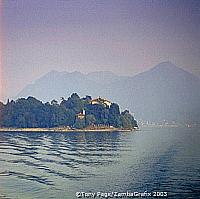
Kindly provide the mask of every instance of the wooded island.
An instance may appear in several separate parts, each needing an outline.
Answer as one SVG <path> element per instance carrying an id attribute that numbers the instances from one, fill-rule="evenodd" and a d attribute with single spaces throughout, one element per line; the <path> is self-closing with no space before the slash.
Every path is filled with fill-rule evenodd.
<path id="1" fill-rule="evenodd" d="M 9 101 L 5 104 L 0 102 L 0 114 L 1 112 L 0 126 L 4 128 L 56 128 L 61 127 L 80 129 L 93 129 L 114 128 L 129 129 L 133 129 L 138 127 L 137 122 L 128 110 L 121 112 L 118 104 L 110 102 L 109 100 L 99 97 L 93 100 L 91 96 L 80 98 L 77 93 L 73 93 L 67 100 L 62 97 L 60 103 L 54 99 L 50 102 L 44 103 L 40 101 L 33 97 L 23 98 L 15 100 Z"/>

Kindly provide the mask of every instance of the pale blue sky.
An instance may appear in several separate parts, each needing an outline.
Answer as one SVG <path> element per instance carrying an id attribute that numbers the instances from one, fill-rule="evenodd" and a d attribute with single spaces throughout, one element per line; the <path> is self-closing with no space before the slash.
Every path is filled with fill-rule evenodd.
<path id="1" fill-rule="evenodd" d="M 3 0 L 3 25 L 4 37 L 3 60 L 3 67 L 6 95 L 9 96 L 15 95 L 27 84 L 51 70 L 66 71 L 79 71 L 85 73 L 102 70 L 108 70 L 120 75 L 133 75 L 146 70 L 163 61 L 170 61 L 184 69 L 200 76 L 200 1 L 168 0 L 155 1 L 151 0 L 146 1 L 138 0 L 108 0 L 91 1 L 85 0 Z"/>

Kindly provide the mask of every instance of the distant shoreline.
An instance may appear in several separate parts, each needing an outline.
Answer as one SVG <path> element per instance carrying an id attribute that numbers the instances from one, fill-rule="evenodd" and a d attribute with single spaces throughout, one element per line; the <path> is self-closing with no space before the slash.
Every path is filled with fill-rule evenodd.
<path id="1" fill-rule="evenodd" d="M 114 128 L 110 128 L 100 129 L 102 128 L 96 129 L 77 129 L 61 128 L 0 128 L 0 132 L 130 132 L 136 130 L 134 129 L 128 129 Z"/>

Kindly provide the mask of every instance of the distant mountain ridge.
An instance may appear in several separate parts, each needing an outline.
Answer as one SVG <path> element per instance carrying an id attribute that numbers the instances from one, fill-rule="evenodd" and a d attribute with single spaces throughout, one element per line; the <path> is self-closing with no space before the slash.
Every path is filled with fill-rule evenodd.
<path id="1" fill-rule="evenodd" d="M 131 77 L 127 76 L 120 76 L 108 71 L 95 72 L 87 74 L 83 74 L 79 72 L 74 72 L 70 73 L 66 72 L 51 71 L 42 77 L 36 80 L 34 83 L 27 86 L 18 94 L 17 98 L 22 97 L 34 96 L 44 101 L 48 101 L 54 98 L 59 99 L 60 97 L 69 96 L 71 93 L 76 92 L 81 96 L 88 95 L 105 97 L 122 105 L 122 108 L 127 108 L 134 112 L 137 119 L 156 121 L 161 121 L 165 120 L 178 122 L 182 121 L 193 122 L 200 120 L 200 79 L 192 74 L 180 68 L 169 62 L 164 62 L 147 71 Z"/>
<path id="2" fill-rule="evenodd" d="M 102 95 L 105 91 L 105 87 L 108 85 L 112 84 L 117 81 L 126 79 L 129 77 L 123 76 L 118 76 L 111 72 L 107 71 L 102 71 L 89 73 L 85 75 L 85 74 L 78 72 L 77 71 L 69 73 L 64 71 L 65 72 L 59 72 L 54 70 L 49 72 L 40 78 L 34 81 L 34 83 L 32 84 L 27 85 L 17 96 L 17 98 L 21 97 L 25 97 L 31 95 L 43 101 L 48 101 L 54 98 L 58 99 L 64 95 L 65 96 L 69 96 L 71 93 L 76 92 L 80 94 L 81 96 L 86 94 L 87 93 L 91 95 L 96 96 Z"/>

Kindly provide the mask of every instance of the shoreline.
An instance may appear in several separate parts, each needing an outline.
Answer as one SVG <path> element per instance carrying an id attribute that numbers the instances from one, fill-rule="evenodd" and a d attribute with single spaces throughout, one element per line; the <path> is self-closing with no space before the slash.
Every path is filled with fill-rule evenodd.
<path id="1" fill-rule="evenodd" d="M 129 132 L 137 130 L 135 129 L 127 129 L 113 128 L 97 129 L 77 129 L 61 128 L 0 128 L 0 132 Z"/>

